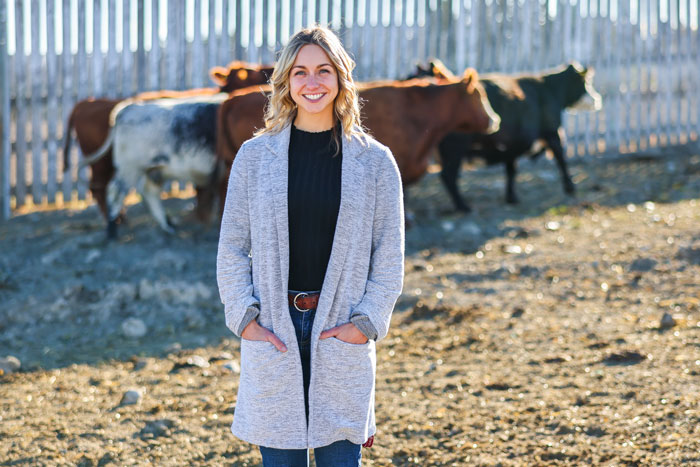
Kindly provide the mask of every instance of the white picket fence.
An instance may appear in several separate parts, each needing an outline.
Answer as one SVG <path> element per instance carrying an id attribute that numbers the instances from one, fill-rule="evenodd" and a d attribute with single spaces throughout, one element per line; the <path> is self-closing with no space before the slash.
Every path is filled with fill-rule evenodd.
<path id="1" fill-rule="evenodd" d="M 356 80 L 403 78 L 414 70 L 416 62 L 438 57 L 456 73 L 471 65 L 481 73 L 540 71 L 574 59 L 596 69 L 595 85 L 604 97 L 604 111 L 565 117 L 569 156 L 640 150 L 657 145 L 682 144 L 698 139 L 700 47 L 698 0 L 217 0 L 0 0 L 0 219 L 10 217 L 12 210 L 30 204 L 53 203 L 86 198 L 88 173 L 77 173 L 78 149 L 71 154 L 71 170 L 63 174 L 62 129 L 75 102 L 90 96 L 125 97 L 144 90 L 183 89 L 208 85 L 208 68 L 235 60 L 272 64 L 275 52 L 300 27 L 317 22 L 333 26 L 357 61 Z"/>

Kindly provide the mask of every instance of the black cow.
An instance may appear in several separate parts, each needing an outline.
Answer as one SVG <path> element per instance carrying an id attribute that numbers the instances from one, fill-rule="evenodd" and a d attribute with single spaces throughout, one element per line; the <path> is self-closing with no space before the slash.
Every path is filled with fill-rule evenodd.
<path id="1" fill-rule="evenodd" d="M 523 155 L 539 156 L 548 148 L 552 151 L 560 170 L 564 191 L 572 195 L 575 189 L 567 169 L 562 141 L 563 132 L 561 115 L 563 110 L 599 110 L 602 99 L 592 86 L 593 70 L 584 68 L 578 63 L 570 63 L 551 73 L 511 76 L 496 74 L 482 75 L 482 82 L 492 107 L 501 117 L 500 131 L 492 134 L 481 134 L 454 132 L 447 135 L 439 144 L 439 151 L 442 163 L 441 177 L 457 209 L 468 213 L 472 209 L 460 196 L 457 185 L 462 158 L 481 157 L 490 165 L 504 163 L 507 177 L 506 198 L 507 203 L 518 203 L 515 191 L 516 159 Z M 430 74 L 445 79 L 452 79 L 452 74 L 438 61 L 432 62 L 429 69 L 418 68 L 418 75 Z"/>

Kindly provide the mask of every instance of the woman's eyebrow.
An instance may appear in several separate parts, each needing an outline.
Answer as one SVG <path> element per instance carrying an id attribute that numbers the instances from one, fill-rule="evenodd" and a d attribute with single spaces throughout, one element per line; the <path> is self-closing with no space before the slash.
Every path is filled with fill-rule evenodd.
<path id="1" fill-rule="evenodd" d="M 292 68 L 292 69 L 297 68 L 301 68 L 305 69 L 308 68 L 304 65 L 294 65 Z M 316 68 L 320 68 L 324 66 L 332 66 L 331 64 L 327 63 L 321 63 L 323 64 L 319 64 Z"/>

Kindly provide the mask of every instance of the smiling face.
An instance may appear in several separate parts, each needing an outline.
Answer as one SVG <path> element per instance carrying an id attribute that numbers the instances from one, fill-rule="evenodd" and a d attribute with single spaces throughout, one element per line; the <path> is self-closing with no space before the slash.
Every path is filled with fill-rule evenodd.
<path id="1" fill-rule="evenodd" d="M 293 65 L 289 76 L 290 96 L 297 105 L 297 114 L 294 123 L 297 128 L 308 131 L 323 131 L 332 128 L 333 122 L 334 101 L 338 93 L 338 80 L 337 71 L 328 56 L 322 48 L 314 44 L 309 44 L 302 47 L 299 51 Z"/>

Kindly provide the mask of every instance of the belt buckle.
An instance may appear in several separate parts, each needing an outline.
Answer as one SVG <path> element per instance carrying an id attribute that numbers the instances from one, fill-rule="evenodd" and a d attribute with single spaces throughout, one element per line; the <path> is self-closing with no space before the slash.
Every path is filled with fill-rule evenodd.
<path id="1" fill-rule="evenodd" d="M 300 309 L 296 302 L 298 297 L 303 295 L 304 296 L 308 296 L 309 294 L 304 292 L 300 292 L 294 297 L 293 304 L 296 309 L 301 312 L 305 312 L 311 310 L 309 309 Z"/>

